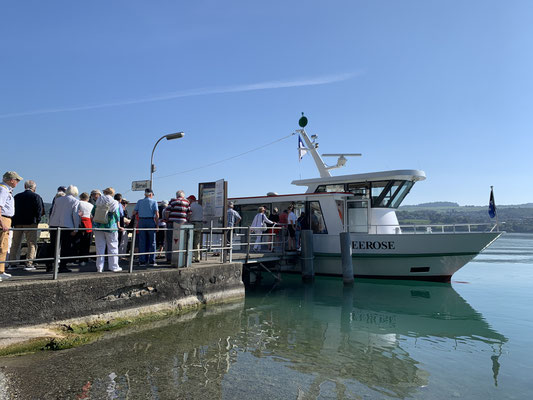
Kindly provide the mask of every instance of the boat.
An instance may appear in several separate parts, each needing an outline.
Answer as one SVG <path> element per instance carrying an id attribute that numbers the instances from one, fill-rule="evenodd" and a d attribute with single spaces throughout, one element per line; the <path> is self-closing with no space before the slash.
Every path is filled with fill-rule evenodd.
<path id="1" fill-rule="evenodd" d="M 317 135 L 309 136 L 305 129 L 308 120 L 303 116 L 300 120 L 300 128 L 293 133 L 299 135 L 299 149 L 312 155 L 320 176 L 316 178 L 294 180 L 291 184 L 307 188 L 304 193 L 279 195 L 272 191 L 264 196 L 229 198 L 242 217 L 241 226 L 249 226 L 259 206 L 266 206 L 268 216 L 275 207 L 282 211 L 293 205 L 298 216 L 305 212 L 308 224 L 313 232 L 314 269 L 316 274 L 342 276 L 340 234 L 344 232 L 350 232 L 354 277 L 359 278 L 405 279 L 449 282 L 452 275 L 497 239 L 502 234 L 496 224 L 410 225 L 399 225 L 396 212 L 415 184 L 426 179 L 425 171 L 410 169 L 372 172 L 332 176 L 330 170 L 345 166 L 348 156 L 361 156 L 353 153 L 327 154 L 322 156 L 338 156 L 337 164 L 330 166 L 326 165 L 318 151 Z"/>

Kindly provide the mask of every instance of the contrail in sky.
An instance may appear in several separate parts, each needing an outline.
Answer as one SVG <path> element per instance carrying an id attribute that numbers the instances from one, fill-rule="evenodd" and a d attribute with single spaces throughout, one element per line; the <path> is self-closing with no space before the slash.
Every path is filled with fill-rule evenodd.
<path id="1" fill-rule="evenodd" d="M 57 108 L 34 110 L 14 113 L 0 114 L 0 119 L 15 117 L 54 113 L 95 109 L 118 106 L 151 102 L 169 100 L 179 98 L 204 95 L 243 92 L 261 90 L 285 88 L 309 86 L 321 85 L 344 81 L 362 74 L 362 71 L 317 77 L 305 79 L 284 81 L 281 80 L 239 85 L 205 88 L 193 89 L 152 96 L 143 98 L 124 100 L 113 102 L 81 106 L 77 106 Z"/>

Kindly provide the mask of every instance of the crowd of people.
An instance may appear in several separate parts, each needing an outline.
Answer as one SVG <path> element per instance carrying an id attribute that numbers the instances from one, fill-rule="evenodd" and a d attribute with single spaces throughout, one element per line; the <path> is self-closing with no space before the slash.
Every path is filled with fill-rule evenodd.
<path id="1" fill-rule="evenodd" d="M 278 208 L 274 207 L 271 214 L 267 217 L 266 212 L 267 206 L 260 206 L 257 213 L 254 218 L 251 225 L 252 233 L 256 235 L 255 242 L 252 251 L 257 252 L 264 250 L 264 242 L 268 242 L 267 250 L 273 251 L 276 243 L 283 247 L 286 243 L 282 243 L 281 231 L 272 229 L 275 225 L 287 229 L 287 238 L 286 247 L 288 251 L 294 251 L 300 249 L 300 235 L 302 230 L 310 229 L 308 220 L 304 211 L 301 212 L 299 218 L 296 214 L 294 204 L 291 204 L 280 213 Z"/>
<path id="2" fill-rule="evenodd" d="M 12 276 L 6 271 L 22 267 L 27 271 L 36 270 L 34 258 L 47 258 L 46 265 L 47 273 L 52 271 L 58 233 L 59 239 L 60 259 L 58 273 L 72 272 L 66 264 L 74 262 L 82 266 L 96 256 L 96 272 L 103 272 L 107 258 L 107 270 L 120 273 L 119 258 L 128 253 L 131 246 L 135 246 L 139 265 L 156 266 L 156 252 L 165 257 L 168 263 L 172 263 L 176 253 L 172 251 L 172 243 L 179 239 L 173 236 L 183 223 L 194 224 L 193 245 L 193 262 L 199 262 L 204 220 L 203 207 L 193 194 L 186 198 L 183 190 L 177 190 L 175 198 L 157 203 L 152 189 L 145 189 L 144 198 L 137 202 L 130 217 L 127 208 L 129 202 L 111 187 L 80 194 L 76 186 L 59 186 L 52 202 L 48 219 L 50 242 L 41 246 L 38 255 L 39 225 L 46 212 L 43 200 L 36 192 L 37 184 L 32 180 L 25 180 L 24 191 L 13 196 L 13 190 L 23 178 L 14 171 L 4 173 L 0 188 L 0 282 Z M 288 229 L 288 251 L 299 248 L 299 234 L 302 229 L 309 229 L 305 211 L 298 218 L 294 211 L 294 205 L 289 205 L 281 214 L 277 208 L 267 217 L 265 207 L 261 206 L 251 224 L 251 230 L 256 236 L 252 251 L 258 252 L 264 249 L 264 242 L 268 241 L 267 250 L 274 250 L 273 242 L 280 242 L 279 231 L 271 228 L 277 225 Z M 233 228 L 240 223 L 241 217 L 234 207 L 234 203 L 229 201 L 227 211 L 227 226 Z M 131 244 L 125 228 L 136 228 L 137 236 L 136 243 Z M 22 240 L 26 239 L 27 249 L 25 261 L 20 259 Z M 94 239 L 95 253 L 90 251 Z"/>
<path id="3" fill-rule="evenodd" d="M 130 217 L 126 206 L 130 203 L 111 187 L 80 194 L 76 185 L 58 187 L 57 192 L 52 201 L 48 221 L 50 236 L 50 242 L 42 246 L 38 256 L 39 224 L 46 213 L 43 199 L 36 192 L 37 184 L 30 179 L 24 182 L 24 191 L 13 196 L 13 189 L 24 179 L 14 171 L 4 173 L 0 188 L 0 281 L 11 278 L 11 274 L 5 271 L 19 268 L 22 241 L 24 237 L 27 244 L 27 252 L 23 267 L 27 271 L 36 270 L 34 258 L 48 258 L 46 266 L 48 272 L 52 271 L 57 238 L 59 233 L 60 260 L 58 273 L 72 272 L 66 264 L 74 262 L 84 266 L 88 260 L 96 255 L 96 272 L 103 272 L 106 257 L 108 270 L 120 273 L 119 256 L 128 253 L 128 246 L 135 246 L 139 256 L 138 261 L 139 265 L 156 266 L 156 251 L 163 251 L 168 262 L 172 262 L 172 230 L 187 222 L 195 225 L 193 262 L 200 262 L 201 230 L 203 219 L 203 208 L 193 194 L 187 198 L 182 190 L 177 191 L 175 198 L 158 205 L 150 188 L 145 190 L 143 199 L 137 202 Z M 129 243 L 125 228 L 137 228 L 137 243 Z M 90 251 L 94 237 L 95 254 Z M 166 230 L 156 228 L 171 228 Z"/>

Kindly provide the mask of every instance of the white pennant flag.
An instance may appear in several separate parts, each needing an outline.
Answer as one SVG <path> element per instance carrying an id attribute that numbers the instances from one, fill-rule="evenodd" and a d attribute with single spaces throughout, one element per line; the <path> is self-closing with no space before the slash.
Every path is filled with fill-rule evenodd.
<path id="1" fill-rule="evenodd" d="M 303 140 L 302 142 L 301 136 L 298 136 L 298 144 L 299 158 L 299 162 L 307 152 L 307 150 L 304 145 Z"/>

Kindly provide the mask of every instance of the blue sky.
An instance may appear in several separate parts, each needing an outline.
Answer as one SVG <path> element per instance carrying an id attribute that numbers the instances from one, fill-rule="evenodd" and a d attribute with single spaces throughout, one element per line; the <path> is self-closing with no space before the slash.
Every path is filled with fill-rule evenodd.
<path id="1" fill-rule="evenodd" d="M 148 179 L 151 149 L 159 136 L 184 130 L 185 138 L 159 143 L 155 156 L 154 190 L 158 200 L 170 198 L 177 189 L 196 194 L 198 182 L 227 179 L 230 196 L 262 195 L 270 191 L 293 193 L 302 190 L 289 184 L 292 180 L 319 176 L 309 155 L 298 163 L 296 136 L 262 147 L 294 132 L 302 110 L 309 117 L 308 134 L 318 134 L 321 152 L 363 152 L 363 158 L 350 159 L 346 168 L 333 173 L 354 173 L 399 169 L 423 169 L 429 178 L 414 187 L 404 204 L 444 200 L 477 205 L 488 204 L 490 185 L 494 185 L 497 204 L 519 204 L 533 201 L 531 162 L 533 115 L 533 3 L 529 1 L 272 1 L 268 2 L 172 1 L 0 1 L 0 6 L 0 129 L 3 145 L 2 170 L 15 170 L 26 179 L 34 179 L 44 200 L 50 202 L 58 185 L 76 184 L 82 192 L 112 186 L 133 201 L 141 197 L 141 192 L 129 192 L 133 180 Z M 259 147 L 263 148 L 227 161 L 207 166 Z"/>

